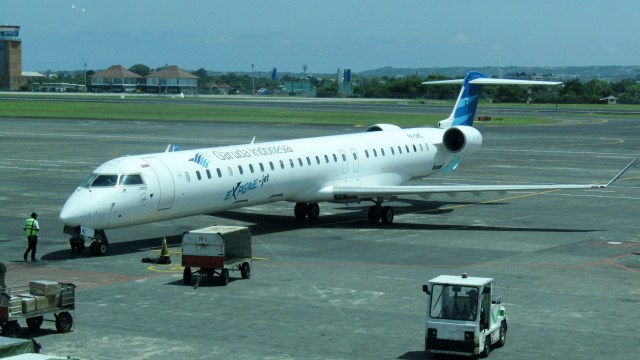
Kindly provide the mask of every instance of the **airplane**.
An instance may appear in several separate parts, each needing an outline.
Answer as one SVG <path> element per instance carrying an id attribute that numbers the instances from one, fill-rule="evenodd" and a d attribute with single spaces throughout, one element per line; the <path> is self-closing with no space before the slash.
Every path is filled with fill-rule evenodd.
<path id="1" fill-rule="evenodd" d="M 401 128 L 392 124 L 376 124 L 359 133 L 256 143 L 178 151 L 169 146 L 164 152 L 120 157 L 110 160 L 99 166 L 82 182 L 66 201 L 59 215 L 72 244 L 91 240 L 90 253 L 101 255 L 107 254 L 109 244 L 104 230 L 198 215 L 280 201 L 293 202 L 295 218 L 317 220 L 320 214 L 319 202 L 373 202 L 368 211 L 368 220 L 373 224 L 391 224 L 394 220 L 394 209 L 382 203 L 400 195 L 469 192 L 565 189 L 604 189 L 619 178 L 637 159 L 633 161 L 606 184 L 496 185 L 431 185 L 403 186 L 409 180 L 427 177 L 441 171 L 448 173 L 456 169 L 462 156 L 479 150 L 483 142 L 481 133 L 472 126 L 482 86 L 498 84 L 519 85 L 559 85 L 559 82 L 502 79 L 490 78 L 478 72 L 469 72 L 464 79 L 425 82 L 425 84 L 463 84 L 451 115 L 438 123 L 438 127 Z"/>

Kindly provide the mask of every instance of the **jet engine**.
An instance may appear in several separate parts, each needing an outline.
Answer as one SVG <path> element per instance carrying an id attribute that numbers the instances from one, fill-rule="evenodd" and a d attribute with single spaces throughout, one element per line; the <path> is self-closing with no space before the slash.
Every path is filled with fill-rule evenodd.
<path id="1" fill-rule="evenodd" d="M 470 153 L 479 150 L 482 144 L 482 137 L 479 131 L 473 127 L 467 126 L 455 126 L 447 129 L 444 133 L 442 142 L 447 150 L 453 153 Z"/>
<path id="2" fill-rule="evenodd" d="M 395 125 L 391 124 L 375 124 L 367 128 L 366 132 L 381 131 L 400 130 L 401 130 L 401 128 Z"/>

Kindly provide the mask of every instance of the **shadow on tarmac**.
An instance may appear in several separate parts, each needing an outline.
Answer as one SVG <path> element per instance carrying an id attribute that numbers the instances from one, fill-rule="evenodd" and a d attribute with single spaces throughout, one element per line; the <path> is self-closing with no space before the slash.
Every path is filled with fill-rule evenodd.
<path id="1" fill-rule="evenodd" d="M 379 224 L 371 225 L 367 218 L 368 205 L 360 207 L 345 207 L 337 209 L 351 211 L 342 213 L 322 216 L 316 221 L 294 219 L 293 215 L 273 214 L 266 214 L 242 211 L 226 211 L 210 214 L 212 216 L 248 223 L 252 233 L 256 235 L 262 235 L 309 228 L 333 228 L 354 229 L 365 228 L 376 226 L 381 229 L 387 228 L 396 230 L 431 231 L 445 230 L 466 231 L 523 232 L 580 233 L 602 231 L 594 229 L 567 229 L 536 227 L 512 227 L 459 224 L 433 224 L 401 222 L 395 222 L 390 225 Z M 471 205 L 484 206 L 507 205 L 502 203 L 448 202 L 440 202 L 402 199 L 402 203 L 410 206 L 395 206 L 397 216 L 404 213 L 429 215 L 441 215 L 453 212 L 453 208 L 441 208 L 445 206 L 451 207 Z M 158 237 L 136 240 L 110 243 L 107 257 L 140 252 L 160 248 L 163 238 L 166 238 L 168 247 L 181 248 L 182 233 L 162 237 Z M 88 248 L 79 254 L 72 254 L 69 248 L 49 253 L 43 256 L 41 260 L 65 260 L 75 258 L 84 258 L 92 256 Z"/>

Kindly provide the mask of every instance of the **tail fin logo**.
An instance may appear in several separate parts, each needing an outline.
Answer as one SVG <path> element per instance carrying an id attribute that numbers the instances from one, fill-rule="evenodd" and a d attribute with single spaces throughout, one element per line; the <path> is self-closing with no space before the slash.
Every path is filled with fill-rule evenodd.
<path id="1" fill-rule="evenodd" d="M 480 95 L 482 89 L 482 85 L 472 83 L 473 80 L 483 78 L 487 78 L 487 76 L 478 72 L 469 72 L 464 79 L 462 89 L 455 106 L 453 114 L 453 126 L 459 125 L 472 126 L 476 111 Z"/>

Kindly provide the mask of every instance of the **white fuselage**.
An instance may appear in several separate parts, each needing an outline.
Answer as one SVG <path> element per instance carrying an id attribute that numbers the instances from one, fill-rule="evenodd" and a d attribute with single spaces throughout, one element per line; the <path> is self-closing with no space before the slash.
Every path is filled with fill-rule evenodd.
<path id="1" fill-rule="evenodd" d="M 64 205 L 59 218 L 65 225 L 102 229 L 114 228 L 177 218 L 278 201 L 305 202 L 334 201 L 333 186 L 399 186 L 411 179 L 424 177 L 434 173 L 453 160 L 454 155 L 442 146 L 444 129 L 427 128 L 400 129 L 395 127 L 390 130 L 260 143 L 121 157 L 109 161 L 94 170 L 92 181 L 78 187 Z"/>

